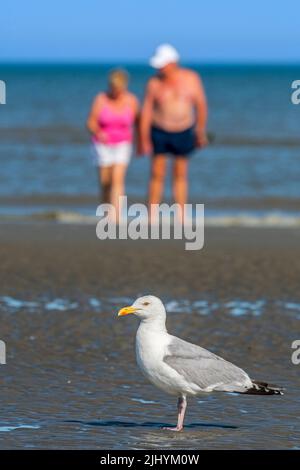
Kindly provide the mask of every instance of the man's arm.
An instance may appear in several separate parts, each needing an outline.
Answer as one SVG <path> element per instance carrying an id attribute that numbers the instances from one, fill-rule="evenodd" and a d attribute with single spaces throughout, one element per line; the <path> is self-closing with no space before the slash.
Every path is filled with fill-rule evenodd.
<path id="1" fill-rule="evenodd" d="M 152 154 L 152 146 L 150 134 L 151 127 L 153 115 L 154 92 L 153 89 L 153 81 L 154 80 L 150 79 L 146 88 L 146 90 L 143 105 L 141 110 L 139 130 L 140 130 L 140 150 L 142 154 Z"/>
<path id="2" fill-rule="evenodd" d="M 207 108 L 207 102 L 205 93 L 202 81 L 198 75 L 195 75 L 195 98 L 196 120 L 196 125 L 195 130 L 196 134 L 197 144 L 200 147 L 204 147 L 208 142 L 206 134 L 206 128 L 208 111 Z"/>

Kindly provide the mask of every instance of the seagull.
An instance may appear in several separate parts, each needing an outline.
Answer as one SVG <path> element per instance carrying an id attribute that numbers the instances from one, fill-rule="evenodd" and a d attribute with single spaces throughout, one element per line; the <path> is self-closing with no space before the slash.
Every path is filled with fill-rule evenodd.
<path id="1" fill-rule="evenodd" d="M 243 394 L 266 395 L 283 395 L 283 388 L 255 380 L 251 380 L 247 373 L 240 368 L 203 348 L 183 340 L 168 333 L 166 327 L 166 310 L 161 300 L 155 296 L 147 295 L 137 299 L 132 306 L 124 307 L 118 312 L 118 316 L 123 316 L 134 313 L 141 321 L 136 335 L 136 357 L 138 365 L 150 382 L 165 392 L 178 397 L 178 419 L 176 427 L 163 428 L 172 431 L 179 431 L 183 429 L 184 419 L 187 403 L 187 396 L 194 396 L 215 391 L 229 392 Z"/>

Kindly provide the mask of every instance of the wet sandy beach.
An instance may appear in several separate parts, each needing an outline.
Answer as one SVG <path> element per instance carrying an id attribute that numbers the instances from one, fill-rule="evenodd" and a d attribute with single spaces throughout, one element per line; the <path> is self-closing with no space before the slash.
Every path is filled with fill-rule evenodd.
<path id="1" fill-rule="evenodd" d="M 1 399 L 0 448 L 135 449 L 176 448 L 180 449 L 271 448 L 300 448 L 299 415 L 299 367 L 291 363 L 291 342 L 300 338 L 299 324 L 300 318 L 300 231 L 296 229 L 274 229 L 210 228 L 205 231 L 205 248 L 198 252 L 186 252 L 182 242 L 147 242 L 117 241 L 101 242 L 96 239 L 94 226 L 61 225 L 53 223 L 17 224 L 0 225 L 1 339 L 7 343 L 7 364 L 0 366 Z M 279 397 L 232 396 L 228 394 L 217 394 L 191 399 L 188 407 L 185 432 L 176 435 L 161 430 L 162 425 L 176 423 L 176 404 L 174 399 L 157 390 L 142 377 L 135 363 L 134 340 L 137 322 L 134 318 L 116 318 L 118 309 L 146 292 L 162 297 L 167 306 L 169 331 L 209 349 L 242 367 L 255 379 L 272 381 L 287 388 L 286 396 Z"/>

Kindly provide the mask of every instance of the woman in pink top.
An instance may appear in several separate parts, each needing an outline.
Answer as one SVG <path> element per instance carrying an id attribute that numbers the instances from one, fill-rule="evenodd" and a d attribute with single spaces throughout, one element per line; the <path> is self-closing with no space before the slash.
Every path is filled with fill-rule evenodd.
<path id="1" fill-rule="evenodd" d="M 126 72 L 122 70 L 114 70 L 109 77 L 109 88 L 107 92 L 98 94 L 93 102 L 87 122 L 87 126 L 92 135 L 93 146 L 96 159 L 96 163 L 99 169 L 99 179 L 102 190 L 102 202 L 111 203 L 116 209 L 118 215 L 119 205 L 119 197 L 124 195 L 124 184 L 127 167 L 129 163 L 132 152 L 134 133 L 134 129 L 137 118 L 139 105 L 137 98 L 127 90 L 128 82 L 128 76 Z"/>

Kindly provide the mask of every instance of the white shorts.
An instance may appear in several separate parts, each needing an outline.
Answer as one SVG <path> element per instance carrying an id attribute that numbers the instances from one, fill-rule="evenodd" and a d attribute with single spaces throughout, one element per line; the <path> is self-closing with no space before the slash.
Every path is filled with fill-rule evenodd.
<path id="1" fill-rule="evenodd" d="M 132 152 L 132 144 L 129 142 L 122 142 L 113 145 L 109 145 L 100 143 L 94 143 L 93 148 L 94 159 L 97 166 L 104 167 L 113 165 L 118 164 L 128 165 L 129 164 Z"/>

